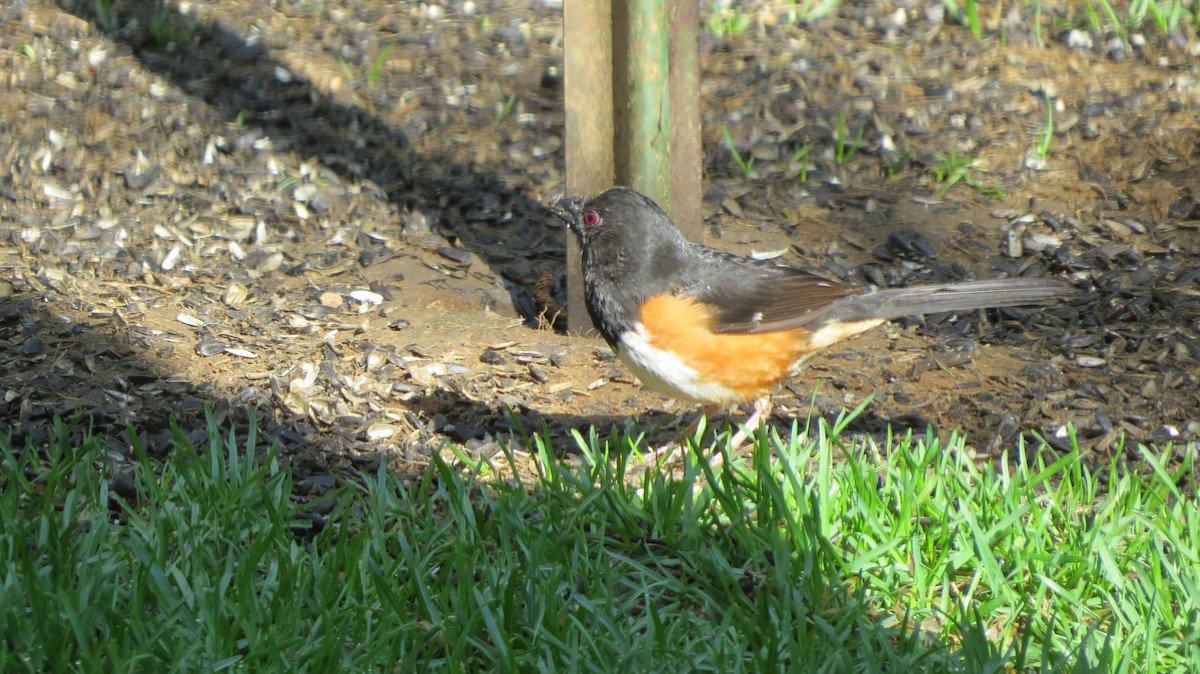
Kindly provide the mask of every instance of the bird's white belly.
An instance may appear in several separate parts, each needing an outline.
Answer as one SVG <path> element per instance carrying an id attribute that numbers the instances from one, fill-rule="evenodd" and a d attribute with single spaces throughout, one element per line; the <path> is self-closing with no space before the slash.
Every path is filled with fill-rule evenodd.
<path id="1" fill-rule="evenodd" d="M 739 402 L 740 398 L 734 390 L 724 385 L 704 380 L 697 371 L 682 360 L 679 356 L 654 346 L 640 323 L 634 329 L 622 335 L 616 349 L 618 357 L 641 381 L 648 388 L 669 397 L 698 403 L 727 405 Z"/>

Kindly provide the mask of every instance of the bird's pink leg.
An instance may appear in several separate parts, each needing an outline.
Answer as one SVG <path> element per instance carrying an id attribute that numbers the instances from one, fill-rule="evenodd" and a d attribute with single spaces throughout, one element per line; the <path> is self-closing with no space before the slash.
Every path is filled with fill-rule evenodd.
<path id="1" fill-rule="evenodd" d="M 654 458 L 659 466 L 680 460 L 687 449 L 687 439 L 693 437 L 698 431 L 702 420 L 709 420 L 720 411 L 720 407 L 716 405 L 711 405 L 695 418 L 679 436 L 677 443 L 671 443 L 655 449 L 647 458 Z"/>
<path id="2" fill-rule="evenodd" d="M 739 428 L 730 441 L 729 448 L 731 452 L 741 447 L 769 417 L 773 408 L 771 397 L 763 397 L 756 400 L 753 405 L 754 411 Z M 681 438 L 680 444 L 676 446 L 666 446 L 653 452 L 654 457 L 659 458 L 658 465 L 668 464 L 681 459 L 687 447 L 686 440 L 697 432 L 700 416 L 697 420 Z M 721 454 L 715 454 L 709 458 L 709 465 L 714 468 L 722 464 L 723 458 Z M 705 416 L 711 416 L 711 409 Z"/>
<path id="3" fill-rule="evenodd" d="M 706 421 L 711 419 L 721 411 L 720 405 L 710 405 L 704 409 L 700 415 L 697 415 L 694 421 L 690 423 L 680 436 L 681 441 L 689 437 L 693 437 L 698 431 L 702 420 Z"/>
<path id="4" fill-rule="evenodd" d="M 744 443 L 753 436 L 756 431 L 770 416 L 773 406 L 771 397 L 765 396 L 754 400 L 754 411 L 741 426 L 730 441 L 729 451 L 737 450 Z"/>

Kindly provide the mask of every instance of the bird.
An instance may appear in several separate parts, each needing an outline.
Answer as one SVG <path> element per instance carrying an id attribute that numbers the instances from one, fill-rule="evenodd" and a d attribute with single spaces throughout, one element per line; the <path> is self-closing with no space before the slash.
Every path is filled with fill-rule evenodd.
<path id="1" fill-rule="evenodd" d="M 646 387 L 668 397 L 714 409 L 753 402 L 754 411 L 731 439 L 731 448 L 739 447 L 771 413 L 771 395 L 781 382 L 797 374 L 808 359 L 823 349 L 899 317 L 1051 302 L 1072 294 L 1073 288 L 1064 281 L 1047 278 L 1004 278 L 881 289 L 835 280 L 795 267 L 745 258 L 687 240 L 665 212 L 652 199 L 628 187 L 613 187 L 591 197 L 563 197 L 550 208 L 576 236 L 581 247 L 585 306 L 594 326 L 621 361 Z"/>

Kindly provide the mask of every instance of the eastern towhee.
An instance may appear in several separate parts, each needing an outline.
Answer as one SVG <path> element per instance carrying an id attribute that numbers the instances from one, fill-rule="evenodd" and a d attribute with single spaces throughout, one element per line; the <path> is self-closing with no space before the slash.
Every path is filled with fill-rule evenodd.
<path id="1" fill-rule="evenodd" d="M 898 317 L 1041 303 L 1071 294 L 1071 287 L 1062 281 L 1040 278 L 1009 278 L 878 290 L 832 280 L 798 269 L 740 257 L 686 240 L 662 209 L 645 195 L 619 186 L 591 198 L 559 199 L 555 212 L 577 236 L 581 246 L 586 306 L 594 325 L 623 362 L 648 388 L 674 398 L 717 407 L 755 400 L 755 412 L 733 439 L 735 447 L 770 413 L 770 394 L 781 381 L 795 374 L 814 352 Z"/>

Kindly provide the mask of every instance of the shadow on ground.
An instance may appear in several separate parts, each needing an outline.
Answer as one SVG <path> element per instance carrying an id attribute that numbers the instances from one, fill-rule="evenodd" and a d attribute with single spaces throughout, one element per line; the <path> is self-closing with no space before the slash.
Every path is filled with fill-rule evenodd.
<path id="1" fill-rule="evenodd" d="M 322 166 L 337 172 L 343 181 L 368 181 L 383 190 L 395 211 L 397 231 L 410 226 L 422 231 L 426 226 L 449 241 L 446 251 L 462 250 L 479 257 L 508 288 L 513 309 L 534 325 L 547 309 L 554 310 L 566 303 L 561 280 L 565 273 L 565 232 L 543 205 L 508 187 L 500 179 L 456 158 L 433 156 L 416 151 L 405 131 L 352 103 L 345 103 L 320 90 L 273 57 L 267 36 L 246 33 L 217 20 L 204 24 L 164 7 L 158 0 L 127 0 L 114 4 L 118 22 L 107 35 L 128 46 L 146 69 L 164 77 L 185 94 L 211 107 L 223 121 L 252 120 L 234 145 L 248 145 L 268 136 L 276 149 L 318 159 Z M 87 22 L 96 22 L 97 4 L 86 0 L 62 0 L 60 7 Z M 154 25 L 175 25 L 186 38 L 167 47 L 156 44 Z M 556 86 L 545 90 L 514 92 L 523 99 L 559 101 Z M 254 201 L 238 203 L 245 216 L 273 217 L 271 210 L 256 211 Z M 397 37 L 401 40 L 421 40 L 419 29 Z M 546 157 L 547 162 L 562 162 L 560 154 Z M 437 134 L 422 123 L 421 130 Z"/>

